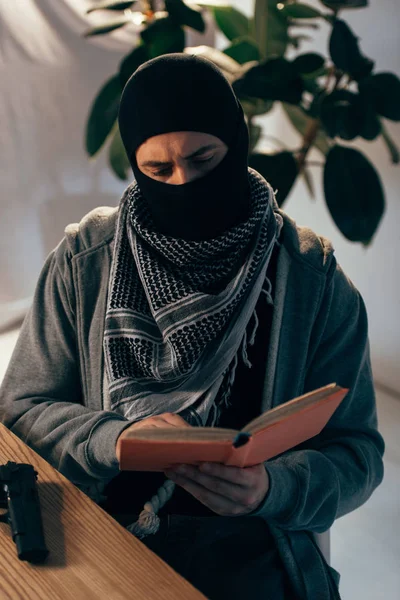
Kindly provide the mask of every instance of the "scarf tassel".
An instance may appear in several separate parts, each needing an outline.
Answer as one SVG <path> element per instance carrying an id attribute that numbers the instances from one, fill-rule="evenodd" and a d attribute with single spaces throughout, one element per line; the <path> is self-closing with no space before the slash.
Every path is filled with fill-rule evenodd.
<path id="1" fill-rule="evenodd" d="M 263 287 L 261 291 L 261 292 L 266 298 L 266 300 L 269 305 L 273 305 L 272 290 L 272 284 L 269 278 L 266 278 L 267 289 L 266 289 Z"/>
<path id="2" fill-rule="evenodd" d="M 252 317 L 254 317 L 254 324 L 252 332 L 248 340 L 247 328 L 245 331 L 241 346 L 242 358 L 244 363 L 248 368 L 252 368 L 252 364 L 249 360 L 247 350 L 248 346 L 253 346 L 255 342 L 256 335 L 259 325 L 259 320 L 256 309 L 254 311 Z M 272 305 L 273 301 L 271 293 L 272 291 L 272 285 L 270 279 L 266 277 L 267 288 L 262 287 L 261 293 L 265 297 L 268 304 Z"/>
<path id="3" fill-rule="evenodd" d="M 141 539 L 158 532 L 160 524 L 160 519 L 157 513 L 169 500 L 171 498 L 175 488 L 175 483 L 168 479 L 167 479 L 150 501 L 145 504 L 143 509 L 139 516 L 138 520 L 127 527 L 128 530 L 138 538 Z"/>

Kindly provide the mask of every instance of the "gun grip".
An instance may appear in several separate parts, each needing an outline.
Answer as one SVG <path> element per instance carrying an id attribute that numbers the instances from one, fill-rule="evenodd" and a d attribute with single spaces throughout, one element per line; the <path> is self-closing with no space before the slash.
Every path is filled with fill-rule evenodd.
<path id="1" fill-rule="evenodd" d="M 31 465 L 20 465 L 25 468 L 21 471 L 22 474 L 20 480 L 8 486 L 8 498 L 9 520 L 11 527 L 13 539 L 16 545 L 18 558 L 36 564 L 44 561 L 49 553 L 45 543 L 38 491 L 36 485 L 36 473 Z"/>

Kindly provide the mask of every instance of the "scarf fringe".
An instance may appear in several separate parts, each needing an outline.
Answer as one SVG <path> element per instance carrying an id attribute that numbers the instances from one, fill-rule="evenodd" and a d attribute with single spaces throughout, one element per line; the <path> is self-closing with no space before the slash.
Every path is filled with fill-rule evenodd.
<path id="1" fill-rule="evenodd" d="M 262 293 L 266 298 L 268 304 L 273 305 L 272 290 L 272 284 L 269 278 L 266 278 L 267 289 L 266 289 L 263 287 L 261 291 L 261 295 Z"/>
<path id="2" fill-rule="evenodd" d="M 249 340 L 249 345 L 252 346 L 254 345 L 256 336 L 256 333 L 258 329 L 259 324 L 259 320 L 256 309 L 255 311 L 254 309 L 253 317 L 254 315 L 255 322 L 253 330 L 251 336 Z"/>
<path id="3" fill-rule="evenodd" d="M 173 380 L 175 394 L 169 393 L 168 402 L 173 413 L 179 411 L 182 402 L 191 402 L 183 387 L 190 383 L 200 390 L 204 379 L 198 368 L 203 351 L 214 344 L 218 351 L 217 360 L 201 366 L 214 384 L 226 370 L 233 358 L 231 353 L 228 360 L 223 361 L 224 351 L 220 343 L 223 330 L 230 319 L 238 318 L 242 337 L 244 316 L 249 306 L 241 300 L 251 294 L 251 284 L 261 283 L 257 275 L 261 266 L 265 267 L 279 228 L 279 217 L 274 211 L 274 200 L 271 188 L 260 175 L 249 169 L 252 204 L 250 218 L 237 229 L 227 231 L 221 238 L 191 244 L 178 239 L 170 239 L 147 226 L 148 211 L 137 186 L 130 187 L 121 204 L 118 220 L 109 286 L 109 301 L 107 309 L 104 348 L 109 386 L 111 410 L 129 418 L 138 414 L 155 412 L 157 405 L 152 393 L 144 397 L 140 378 L 144 378 L 154 389 L 154 395 L 169 389 Z M 215 296 L 201 291 L 204 286 L 222 282 L 232 270 L 235 266 L 236 277 L 230 279 L 225 290 Z M 240 347 L 240 336 L 232 332 L 226 348 Z M 237 257 L 243 248 L 247 249 L 245 258 L 237 269 Z M 201 408 L 206 416 L 212 399 L 208 396 Z M 245 363 L 249 365 L 244 341 L 243 352 Z M 206 307 L 212 318 L 202 317 Z M 213 364 L 220 365 L 220 370 L 214 374 Z"/>
<path id="4" fill-rule="evenodd" d="M 245 330 L 241 346 L 242 359 L 244 363 L 248 368 L 252 368 L 252 364 L 249 359 L 248 356 L 247 350 L 248 346 L 248 339 L 247 330 Z"/>
<path id="5" fill-rule="evenodd" d="M 252 368 L 252 364 L 249 359 L 247 351 L 249 346 L 253 346 L 255 342 L 256 335 L 259 325 L 259 320 L 256 308 L 253 313 L 252 318 L 254 318 L 254 324 L 253 329 L 249 338 L 248 337 L 247 329 L 245 331 L 241 346 L 242 356 L 244 363 L 248 368 Z M 262 287 L 261 294 L 265 297 L 268 304 L 273 305 L 272 290 L 272 284 L 269 278 L 267 276 L 265 280 L 266 282 L 267 288 Z"/>

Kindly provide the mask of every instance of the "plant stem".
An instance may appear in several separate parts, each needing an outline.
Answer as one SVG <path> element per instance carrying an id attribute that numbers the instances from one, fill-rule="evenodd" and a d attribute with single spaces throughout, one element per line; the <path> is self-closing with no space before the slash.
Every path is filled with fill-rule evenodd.
<path id="1" fill-rule="evenodd" d="M 383 138 L 386 144 L 390 154 L 391 158 L 393 164 L 399 164 L 400 162 L 400 154 L 399 150 L 394 142 L 390 136 L 387 130 L 382 121 L 381 122 L 381 130 Z"/>
<path id="2" fill-rule="evenodd" d="M 303 144 L 301 149 L 297 157 L 298 171 L 300 174 L 304 167 L 307 155 L 315 140 L 320 126 L 320 121 L 317 119 L 310 118 L 307 124 L 307 127 L 303 139 Z"/>
<path id="3" fill-rule="evenodd" d="M 315 140 L 321 124 L 320 119 L 310 118 L 307 123 L 306 130 L 304 134 L 302 147 L 297 157 L 298 172 L 301 173 L 304 167 L 307 155 Z M 328 93 L 333 77 L 335 80 L 332 91 L 336 90 L 343 76 L 333 65 L 329 71 L 328 78 L 325 89 Z"/>

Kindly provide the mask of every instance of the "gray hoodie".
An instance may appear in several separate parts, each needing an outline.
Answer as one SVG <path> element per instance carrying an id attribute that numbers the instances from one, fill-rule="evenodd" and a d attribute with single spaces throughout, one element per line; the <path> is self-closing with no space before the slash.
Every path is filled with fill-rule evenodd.
<path id="1" fill-rule="evenodd" d="M 374 390 L 369 354 L 367 316 L 361 296 L 336 262 L 330 243 L 306 228 L 300 228 L 281 210 L 284 219 L 277 268 L 274 310 L 264 389 L 262 409 L 266 410 L 304 393 L 333 382 L 351 390 L 322 433 L 308 442 L 266 463 L 270 481 L 270 489 L 262 506 L 254 513 L 266 519 L 297 595 L 303 599 L 324 600 L 337 597 L 333 581 L 338 581 L 338 574 L 325 563 L 314 541 L 312 533 L 327 531 L 335 519 L 363 505 L 382 480 L 384 443 L 378 431 Z M 0 418 L 4 424 L 75 484 L 95 499 L 97 490 L 119 473 L 115 449 L 117 437 L 131 423 L 110 410 L 104 369 L 103 336 L 108 287 L 117 209 L 105 207 L 94 210 L 79 223 L 67 227 L 65 237 L 47 259 L 38 282 L 32 306 L 25 320 L 1 389 L 0 400 Z"/>

